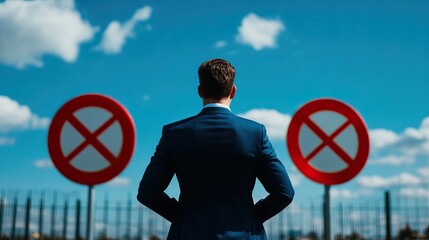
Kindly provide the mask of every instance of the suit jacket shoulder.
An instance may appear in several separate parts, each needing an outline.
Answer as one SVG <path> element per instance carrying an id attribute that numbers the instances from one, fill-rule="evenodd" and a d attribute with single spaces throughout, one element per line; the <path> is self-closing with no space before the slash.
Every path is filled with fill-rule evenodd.
<path id="1" fill-rule="evenodd" d="M 175 127 L 180 126 L 189 122 L 193 120 L 198 116 L 196 115 L 191 117 L 190 117 L 174 122 L 167 124 L 164 126 L 164 129 L 170 129 Z"/>

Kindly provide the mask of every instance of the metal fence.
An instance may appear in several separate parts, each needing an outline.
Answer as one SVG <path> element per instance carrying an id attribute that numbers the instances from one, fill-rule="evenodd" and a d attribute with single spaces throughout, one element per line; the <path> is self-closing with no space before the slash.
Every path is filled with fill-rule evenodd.
<path id="1" fill-rule="evenodd" d="M 0 239 L 83 239 L 85 235 L 86 217 L 86 207 L 78 193 L 63 193 L 52 191 L 20 193 L 11 191 L 3 191 L 0 196 Z M 112 202 L 107 195 L 95 204 L 93 213 L 94 219 L 93 225 L 94 239 L 122 239 L 126 240 L 137 239 L 165 239 L 169 228 L 169 222 L 160 217 L 155 213 L 139 204 L 134 197 L 129 196 L 121 201 Z M 386 216 L 384 195 L 381 193 L 379 198 L 369 200 L 349 201 L 336 201 L 331 206 L 331 215 L 332 239 L 386 239 Z M 294 203 L 275 217 L 264 223 L 269 240 L 298 239 L 322 239 L 323 233 L 323 217 L 322 204 L 317 201 L 311 202 L 305 203 Z M 392 193 L 390 210 L 392 236 L 401 239 L 412 238 L 429 239 L 429 199 L 414 199 L 404 198 Z"/>

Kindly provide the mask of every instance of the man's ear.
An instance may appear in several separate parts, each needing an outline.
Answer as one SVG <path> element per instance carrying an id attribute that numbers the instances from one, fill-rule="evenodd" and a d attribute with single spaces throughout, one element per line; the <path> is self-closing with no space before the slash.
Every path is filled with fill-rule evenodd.
<path id="1" fill-rule="evenodd" d="M 199 84 L 198 89 L 198 93 L 201 98 L 204 98 L 204 95 L 201 87 Z"/>
<path id="2" fill-rule="evenodd" d="M 230 96 L 230 99 L 233 99 L 235 96 L 237 89 L 238 88 L 234 85 L 233 85 Z"/>

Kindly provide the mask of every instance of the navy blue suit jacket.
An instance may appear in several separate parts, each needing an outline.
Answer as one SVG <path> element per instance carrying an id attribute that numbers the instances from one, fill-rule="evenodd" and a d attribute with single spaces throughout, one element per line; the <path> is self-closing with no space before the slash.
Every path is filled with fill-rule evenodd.
<path id="1" fill-rule="evenodd" d="M 284 167 L 277 157 L 273 148 L 267 137 L 265 127 L 258 123 L 234 115 L 228 109 L 217 107 L 209 107 L 203 109 L 201 113 L 193 117 L 164 126 L 161 139 L 140 183 L 137 199 L 142 203 L 168 220 L 172 223 L 167 240 L 200 240 L 267 239 L 262 223 L 274 216 L 291 203 L 294 193 L 290 180 Z M 164 192 L 171 180 L 175 173 L 180 187 L 180 196 L 178 201 L 170 197 Z M 254 204 L 252 193 L 256 178 L 260 181 L 268 193 L 267 197 Z"/>

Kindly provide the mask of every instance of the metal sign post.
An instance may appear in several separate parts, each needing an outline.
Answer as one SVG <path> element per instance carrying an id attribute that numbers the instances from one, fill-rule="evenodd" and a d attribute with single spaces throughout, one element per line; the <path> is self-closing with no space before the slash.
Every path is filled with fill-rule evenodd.
<path id="1" fill-rule="evenodd" d="M 92 218 L 93 205 L 94 199 L 93 201 L 94 194 L 94 190 L 93 185 L 88 185 L 87 207 L 87 212 L 86 231 L 86 240 L 93 240 L 92 228 L 92 224 L 93 216 Z"/>
<path id="2" fill-rule="evenodd" d="M 331 240 L 331 229 L 330 222 L 331 224 L 330 217 L 330 185 L 324 185 L 324 239 L 327 240 Z"/>

